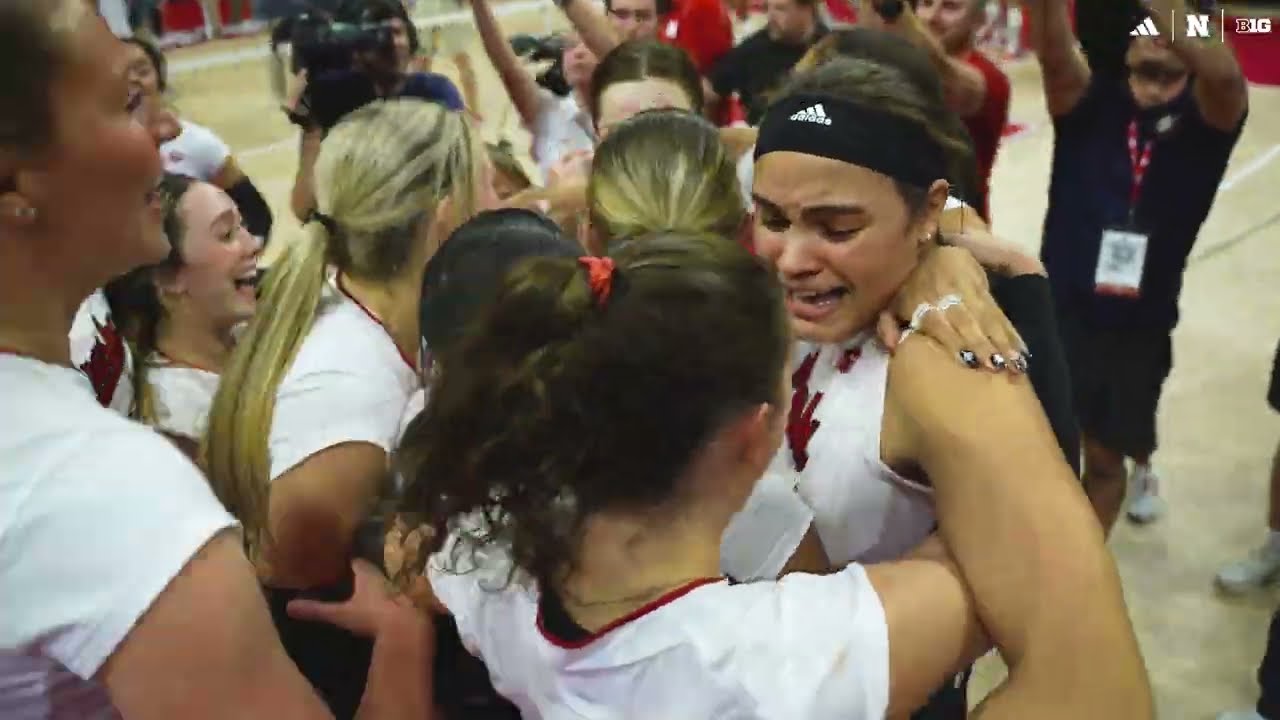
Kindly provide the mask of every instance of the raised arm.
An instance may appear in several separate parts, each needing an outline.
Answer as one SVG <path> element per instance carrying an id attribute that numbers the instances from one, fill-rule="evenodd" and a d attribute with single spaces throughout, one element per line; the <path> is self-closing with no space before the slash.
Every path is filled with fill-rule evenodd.
<path id="1" fill-rule="evenodd" d="M 1106 547 L 1103 533 L 1078 483 L 1066 462 L 1026 378 L 967 371 L 930 341 L 913 340 L 903 344 L 891 364 L 882 441 L 883 458 L 893 467 L 922 469 L 933 484 L 941 534 L 975 597 L 978 615 L 1011 669 L 1009 682 L 985 702 L 976 716 L 990 718 L 1082 718 L 1141 720 L 1154 716 L 1150 685 L 1127 612 L 1116 567 Z"/>
<path id="2" fill-rule="evenodd" d="M 597 58 L 602 58 L 621 42 L 612 27 L 601 6 L 593 0 L 555 0 L 585 44 Z"/>
<path id="3" fill-rule="evenodd" d="M 1031 41 L 1041 68 L 1047 108 L 1050 116 L 1057 117 L 1067 114 L 1083 99 L 1091 81 L 1091 70 L 1077 43 L 1072 30 L 1067 0 L 1024 0 L 1025 21 L 1030 24 Z"/>
<path id="4" fill-rule="evenodd" d="M 525 126 L 532 128 L 536 122 L 539 106 L 539 88 L 535 79 L 524 67 L 506 39 L 488 0 L 472 0 L 471 5 L 475 23 L 485 52 L 493 65 L 516 110 Z"/>
<path id="5" fill-rule="evenodd" d="M 1232 132 L 1240 122 L 1247 108 L 1247 82 L 1229 43 L 1217 33 L 1217 26 L 1209 22 L 1211 38 L 1189 38 L 1185 32 L 1188 12 L 1183 2 L 1176 0 L 1150 0 L 1149 13 L 1161 36 L 1172 39 L 1171 48 L 1187 66 L 1194 79 L 1194 94 L 1199 111 L 1209 125 L 1224 132 Z"/>
<path id="6" fill-rule="evenodd" d="M 941 78 L 948 105 L 962 117 L 972 116 L 982 108 L 987 92 L 987 83 L 983 74 L 975 67 L 962 59 L 948 55 L 938 41 L 925 27 L 908 3 L 904 3 L 902 14 L 891 23 L 887 23 L 887 29 L 900 35 L 926 51 Z M 875 12 L 867 12 L 862 15 L 865 24 L 872 26 L 885 25 L 885 21 Z"/>

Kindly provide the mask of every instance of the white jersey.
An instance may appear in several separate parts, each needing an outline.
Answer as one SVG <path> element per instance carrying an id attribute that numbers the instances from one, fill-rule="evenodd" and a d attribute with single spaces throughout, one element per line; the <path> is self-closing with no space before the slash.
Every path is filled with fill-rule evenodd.
<path id="1" fill-rule="evenodd" d="M 770 482 L 760 482 L 742 511 L 731 521 L 722 549 L 724 571 L 733 578 L 750 579 L 776 577 L 802 537 L 811 520 L 834 567 L 854 562 L 878 562 L 898 558 L 922 542 L 936 527 L 931 490 L 894 473 L 881 459 L 880 440 L 890 355 L 876 340 L 859 340 L 841 345 L 817 345 L 800 341 L 795 348 L 792 400 L 785 441 L 770 465 Z M 777 492 L 789 477 L 795 493 Z M 808 520 L 796 499 L 809 508 Z"/>
<path id="2" fill-rule="evenodd" d="M 211 537 L 234 524 L 195 467 L 167 441 L 146 428 L 100 406 L 84 376 L 74 370 L 12 355 L 0 355 L 0 384 L 6 394 L 0 405 L 0 596 L 0 717 L 10 720 L 104 719 L 117 717 L 104 688 L 93 679 L 158 595 Z"/>
<path id="3" fill-rule="evenodd" d="M 343 443 L 369 443 L 391 452 L 396 448 L 407 403 L 420 385 L 419 375 L 410 359 L 404 357 L 382 324 L 330 281 L 325 286 L 316 318 L 278 389 L 269 440 L 270 475 L 273 480 L 316 453 Z"/>
<path id="4" fill-rule="evenodd" d="M 863 568 L 855 564 L 828 576 L 794 574 L 780 581 L 736 585 L 720 579 L 709 579 L 679 588 L 598 632 L 562 631 L 563 611 L 544 601 L 528 583 L 504 587 L 489 581 L 506 576 L 499 563 L 483 571 L 457 574 L 444 569 L 440 555 L 427 568 L 433 590 L 455 618 L 463 645 L 485 662 L 496 690 L 516 705 L 527 720 L 799 720 L 883 720 L 889 697 L 888 631 L 883 607 Z"/>
<path id="5" fill-rule="evenodd" d="M 544 180 L 550 171 L 564 156 L 577 151 L 591 151 L 594 146 L 594 132 L 590 116 L 577 102 L 573 94 L 561 97 L 544 88 L 539 88 L 537 115 L 532 127 L 528 128 L 533 140 L 532 156 L 539 168 Z"/>
<path id="6" fill-rule="evenodd" d="M 147 370 L 145 378 L 153 394 L 155 406 L 155 428 L 164 432 L 197 441 L 202 437 L 207 426 L 208 414 L 219 383 L 220 375 L 202 369 L 170 363 L 160 356 L 156 356 Z"/>
<path id="7" fill-rule="evenodd" d="M 129 415 L 133 400 L 133 359 L 128 345 L 112 321 L 110 308 L 102 290 L 97 290 L 83 302 L 75 315 L 69 335 L 70 357 L 72 364 L 89 378 L 100 403 L 124 415 Z"/>
<path id="8" fill-rule="evenodd" d="M 212 182 L 225 165 L 231 153 L 229 146 L 210 129 L 186 120 L 180 120 L 181 132 L 176 138 L 161 145 L 160 149 L 166 172 L 181 175 L 205 182 Z"/>

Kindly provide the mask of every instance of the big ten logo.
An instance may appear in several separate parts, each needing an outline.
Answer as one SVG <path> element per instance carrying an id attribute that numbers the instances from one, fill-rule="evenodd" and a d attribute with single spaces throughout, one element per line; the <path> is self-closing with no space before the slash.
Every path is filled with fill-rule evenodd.
<path id="1" fill-rule="evenodd" d="M 1253 17 L 1249 18 L 1235 18 L 1235 29 L 1238 34 L 1263 34 L 1270 33 L 1272 28 L 1271 18 L 1265 17 Z"/>

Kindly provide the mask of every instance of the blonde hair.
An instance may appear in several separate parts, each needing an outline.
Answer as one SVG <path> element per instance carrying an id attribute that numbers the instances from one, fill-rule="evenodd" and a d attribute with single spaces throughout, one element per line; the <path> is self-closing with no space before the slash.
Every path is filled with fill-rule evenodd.
<path id="1" fill-rule="evenodd" d="M 615 127 L 595 151 L 587 191 L 590 220 L 594 229 L 608 242 L 654 232 L 710 234 L 733 238 L 747 217 L 734 162 L 714 126 L 699 116 L 682 110 L 653 110 L 638 114 Z"/>
<path id="2" fill-rule="evenodd" d="M 315 166 L 318 222 L 309 222 L 306 235 L 287 248 L 265 279 L 258 310 L 233 353 L 214 398 L 200 455 L 215 494 L 244 527 L 245 542 L 252 558 L 268 538 L 269 440 L 278 387 L 315 320 L 330 265 L 350 277 L 378 283 L 419 269 L 408 263 L 427 257 L 416 245 L 424 224 L 436 223 L 442 202 L 448 198 L 458 221 L 473 214 L 483 166 L 478 160 L 483 150 L 461 115 L 426 102 L 402 99 L 372 104 L 350 114 L 323 141 Z"/>

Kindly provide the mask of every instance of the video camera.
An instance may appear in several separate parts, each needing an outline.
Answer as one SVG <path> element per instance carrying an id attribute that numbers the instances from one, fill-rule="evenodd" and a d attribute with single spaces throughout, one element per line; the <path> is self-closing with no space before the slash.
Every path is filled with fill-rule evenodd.
<path id="1" fill-rule="evenodd" d="M 510 37 L 509 42 L 516 55 L 532 63 L 551 61 L 551 65 L 535 78 L 539 85 L 562 97 L 570 94 L 571 89 L 564 76 L 563 55 L 566 45 L 564 38 L 555 34 L 543 36 L 521 34 Z"/>
<path id="2" fill-rule="evenodd" d="M 353 68 L 357 52 L 382 51 L 390 54 L 393 50 L 392 30 L 386 22 L 340 22 L 322 11 L 311 11 L 286 19 L 277 25 L 271 35 L 271 49 L 274 54 L 281 44 L 288 43 L 291 48 L 291 75 L 305 69 L 311 78 L 327 72 Z"/>

